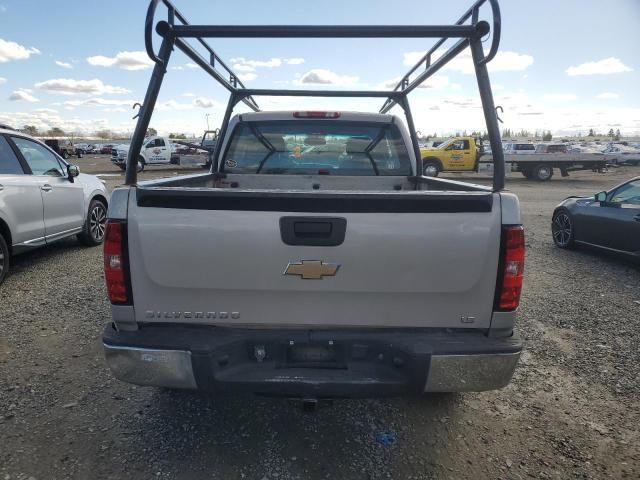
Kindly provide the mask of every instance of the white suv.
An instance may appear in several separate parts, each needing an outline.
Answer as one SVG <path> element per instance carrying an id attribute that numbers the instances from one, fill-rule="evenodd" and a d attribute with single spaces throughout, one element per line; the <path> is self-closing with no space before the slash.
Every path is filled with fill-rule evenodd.
<path id="1" fill-rule="evenodd" d="M 0 125 L 0 284 L 9 271 L 10 256 L 75 234 L 84 245 L 100 245 L 103 241 L 106 215 L 109 197 L 103 182 L 95 176 L 80 174 L 77 166 L 68 164 L 46 145 L 30 136 Z"/>

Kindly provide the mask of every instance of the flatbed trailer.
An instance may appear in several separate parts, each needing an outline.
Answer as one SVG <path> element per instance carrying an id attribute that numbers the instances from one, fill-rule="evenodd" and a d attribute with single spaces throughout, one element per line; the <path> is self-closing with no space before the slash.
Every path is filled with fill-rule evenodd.
<path id="1" fill-rule="evenodd" d="M 504 154 L 506 169 L 515 172 L 521 172 L 527 179 L 539 181 L 547 181 L 551 179 L 555 173 L 555 169 L 558 169 L 563 177 L 569 176 L 569 171 L 590 170 L 596 172 L 604 172 L 607 168 L 607 157 L 603 154 L 578 153 L 574 154 L 554 153 L 541 153 L 539 154 Z M 480 158 L 480 164 L 493 163 L 493 159 L 491 155 L 485 155 Z"/>

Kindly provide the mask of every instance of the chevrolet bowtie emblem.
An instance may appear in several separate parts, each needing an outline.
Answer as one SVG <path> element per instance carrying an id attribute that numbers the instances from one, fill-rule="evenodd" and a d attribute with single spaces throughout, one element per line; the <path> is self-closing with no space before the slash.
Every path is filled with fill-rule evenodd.
<path id="1" fill-rule="evenodd" d="M 283 274 L 286 275 L 298 275 L 303 279 L 321 279 L 325 276 L 334 276 L 341 265 L 327 263 L 317 260 L 303 260 L 300 262 L 295 262 L 289 263 Z"/>

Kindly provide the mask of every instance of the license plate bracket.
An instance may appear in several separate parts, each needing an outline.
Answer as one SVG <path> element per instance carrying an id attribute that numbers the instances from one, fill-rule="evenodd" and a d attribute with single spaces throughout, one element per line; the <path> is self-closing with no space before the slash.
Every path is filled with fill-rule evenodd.
<path id="1" fill-rule="evenodd" d="M 290 368 L 345 368 L 343 349 L 340 345 L 332 344 L 304 343 L 287 345 L 285 349 L 284 362 L 283 367 Z"/>

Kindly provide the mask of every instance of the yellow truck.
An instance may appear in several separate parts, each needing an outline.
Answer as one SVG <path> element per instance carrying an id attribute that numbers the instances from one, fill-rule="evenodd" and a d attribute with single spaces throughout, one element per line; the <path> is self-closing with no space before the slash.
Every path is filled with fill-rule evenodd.
<path id="1" fill-rule="evenodd" d="M 420 150 L 423 161 L 423 173 L 425 176 L 436 177 L 442 171 L 460 172 L 473 171 L 477 172 L 481 153 L 480 148 L 474 137 L 455 137 L 446 141 L 435 148 L 423 148 Z"/>
<path id="2" fill-rule="evenodd" d="M 554 169 L 558 169 L 563 177 L 568 176 L 570 171 L 589 170 L 601 172 L 607 169 L 607 157 L 603 154 L 564 153 L 545 148 L 545 144 L 539 145 L 537 150 L 531 143 L 509 143 L 504 145 L 505 150 L 505 164 L 508 171 L 519 172 L 528 179 L 542 182 L 550 180 L 554 174 Z M 478 172 L 481 161 L 491 167 L 493 159 L 490 151 L 485 152 L 483 147 L 472 137 L 454 137 L 441 144 L 436 148 L 421 148 L 420 152 L 423 160 L 423 172 L 425 176 L 435 177 L 441 172 Z"/>

